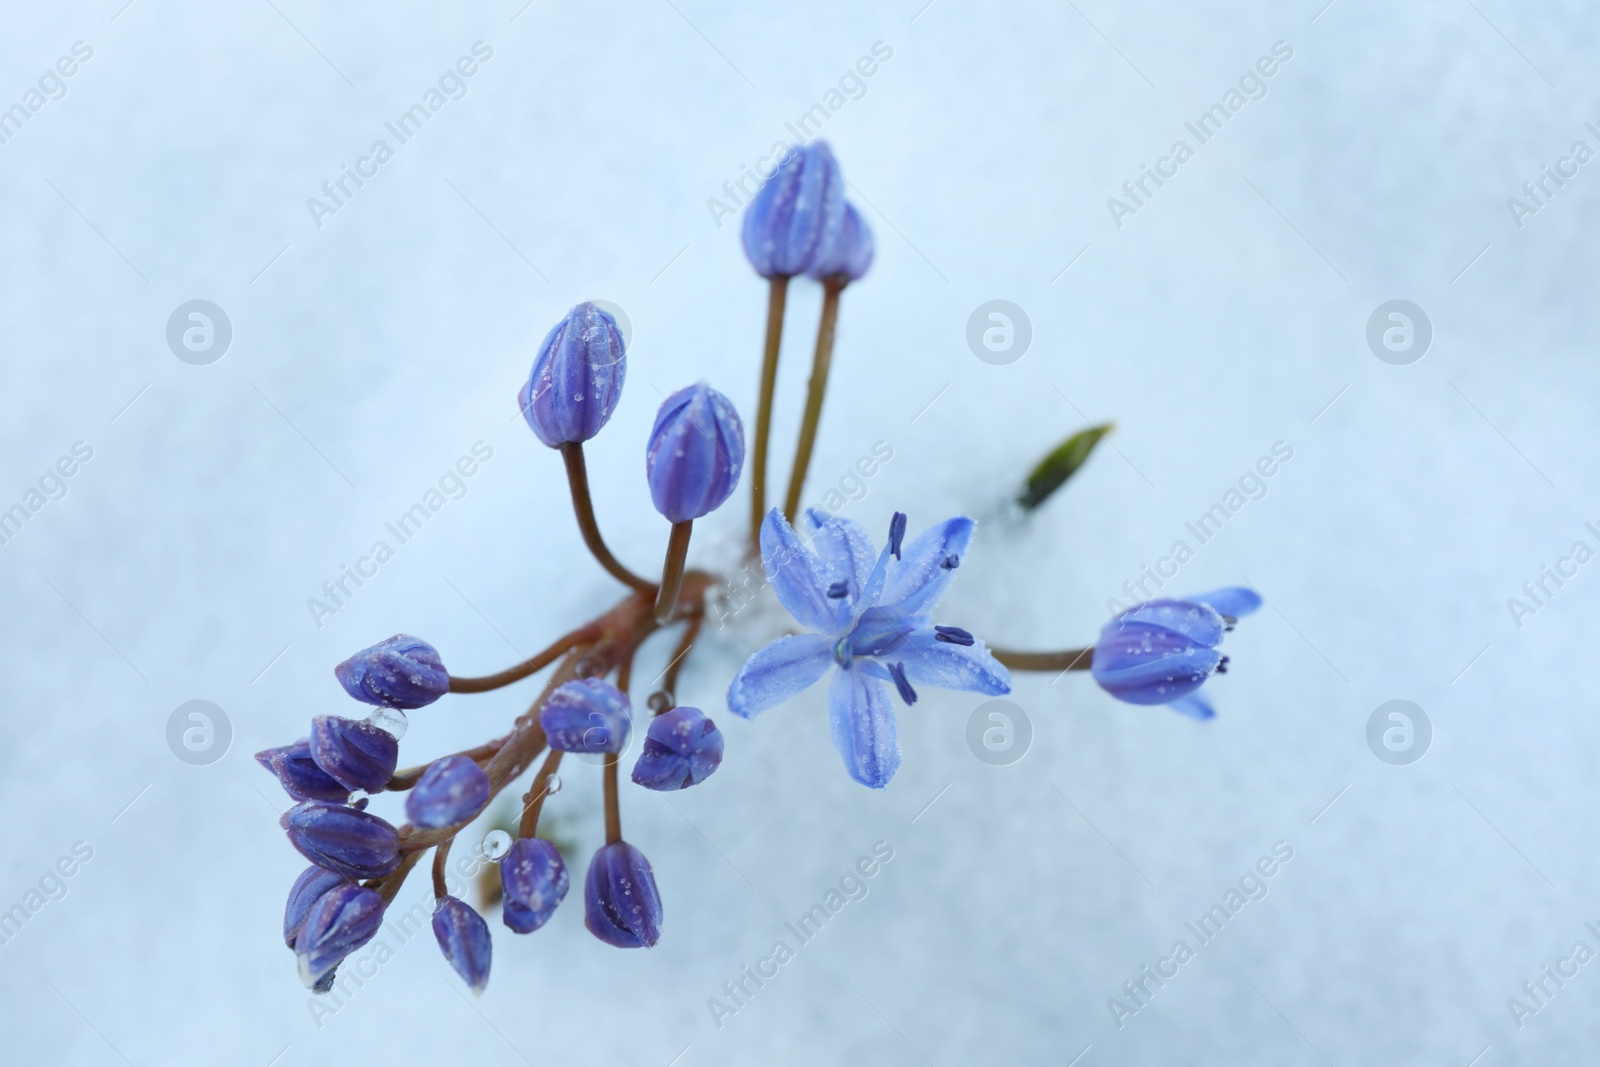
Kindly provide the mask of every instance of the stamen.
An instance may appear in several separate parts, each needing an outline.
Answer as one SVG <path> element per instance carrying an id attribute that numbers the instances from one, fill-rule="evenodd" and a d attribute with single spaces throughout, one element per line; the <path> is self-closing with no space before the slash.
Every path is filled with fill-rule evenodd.
<path id="1" fill-rule="evenodd" d="M 960 627 L 942 626 L 935 626 L 935 640 L 963 646 L 972 646 L 975 642 L 974 636 Z"/>
<path id="2" fill-rule="evenodd" d="M 915 704 L 918 698 L 917 694 L 910 684 L 905 674 L 903 663 L 889 663 L 887 668 L 903 701 L 909 706 Z"/>
<path id="3" fill-rule="evenodd" d="M 827 590 L 827 596 L 832 599 L 840 599 L 848 596 L 848 583 L 845 581 L 839 581 L 830 585 Z"/>
<path id="4" fill-rule="evenodd" d="M 901 551 L 903 538 L 907 527 L 907 516 L 900 512 L 894 512 L 891 522 L 889 537 L 889 547 L 891 553 L 897 560 L 901 559 Z"/>
<path id="5" fill-rule="evenodd" d="M 953 553 L 948 555 L 942 560 L 941 565 L 943 569 L 951 570 L 956 569 L 959 565 L 960 559 L 958 554 Z"/>
<path id="6" fill-rule="evenodd" d="M 1220 674 L 1226 674 L 1229 661 L 1229 656 L 1223 656 L 1215 669 L 1215 673 Z"/>

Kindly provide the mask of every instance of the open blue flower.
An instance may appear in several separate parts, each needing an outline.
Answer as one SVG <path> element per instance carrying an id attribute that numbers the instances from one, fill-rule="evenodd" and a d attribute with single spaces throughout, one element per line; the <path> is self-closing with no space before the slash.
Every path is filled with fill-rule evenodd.
<path id="1" fill-rule="evenodd" d="M 813 685 L 836 666 L 829 697 L 832 739 L 853 779 L 876 789 L 886 785 L 901 763 L 890 693 L 896 691 L 908 706 L 918 699 L 913 684 L 996 695 L 1010 692 L 1009 672 L 969 633 L 957 627 L 932 625 L 929 615 L 959 566 L 975 525 L 971 519 L 959 516 L 932 527 L 902 548 L 907 518 L 898 512 L 891 521 L 889 543 L 874 559 L 867 533 L 855 522 L 808 511 L 815 534 L 809 548 L 776 508 L 763 521 L 760 538 L 764 570 L 780 602 L 801 625 L 814 632 L 780 637 L 754 654 L 734 678 L 728 694 L 729 708 L 746 719 L 785 701 Z"/>
<path id="2" fill-rule="evenodd" d="M 1211 703 L 1197 691 L 1213 673 L 1225 673 L 1227 660 L 1216 648 L 1237 619 L 1257 610 L 1263 601 L 1257 593 L 1247 588 L 1231 587 L 1182 599 L 1157 599 L 1137 604 L 1113 617 L 1103 629 L 1093 651 L 1092 674 L 1098 684 L 1118 700 L 1141 705 L 1165 704 L 1182 713 L 1204 721 L 1216 715 Z"/>

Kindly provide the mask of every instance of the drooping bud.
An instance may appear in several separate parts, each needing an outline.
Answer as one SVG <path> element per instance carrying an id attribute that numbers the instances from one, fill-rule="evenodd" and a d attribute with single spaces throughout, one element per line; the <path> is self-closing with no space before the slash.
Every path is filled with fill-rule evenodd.
<path id="1" fill-rule="evenodd" d="M 286 945 L 292 949 L 299 933 L 313 904 L 328 891 L 347 882 L 343 875 L 314 865 L 309 867 L 297 878 L 290 891 L 286 904 L 283 933 Z"/>
<path id="2" fill-rule="evenodd" d="M 841 228 L 844 216 L 843 179 L 828 143 L 819 140 L 792 150 L 752 199 L 742 222 L 742 242 L 746 255 L 757 273 L 765 277 L 800 275 L 810 271 Z"/>
<path id="3" fill-rule="evenodd" d="M 679 390 L 662 403 L 649 438 L 646 457 L 647 475 L 654 506 L 674 524 L 700 518 L 722 505 L 736 488 L 743 464 L 745 450 L 743 424 L 732 402 L 703 382 Z"/>
<path id="4" fill-rule="evenodd" d="M 595 853 L 588 870 L 585 889 L 585 923 L 588 930 L 602 941 L 620 948 L 652 947 L 659 939 L 662 920 L 662 906 L 651 868 L 642 852 L 625 842 L 619 841 L 605 845 Z"/>
<path id="5" fill-rule="evenodd" d="M 399 634 L 355 654 L 335 668 L 336 677 L 349 695 L 366 703 L 403 709 L 415 709 L 432 703 L 449 691 L 449 676 L 436 649 L 420 638 Z"/>
<path id="6" fill-rule="evenodd" d="M 398 760 L 398 743 L 392 734 L 366 722 L 334 716 L 318 716 L 313 719 L 310 741 L 310 753 L 317 766 L 341 785 L 351 790 L 361 790 L 370 794 L 382 791 L 393 774 Z"/>
<path id="7" fill-rule="evenodd" d="M 697 708 L 680 706 L 656 717 L 650 722 L 639 758 L 632 772 L 632 781 L 652 790 L 664 791 L 681 789 L 700 783 L 717 769 L 723 756 L 724 740 L 716 725 Z"/>
<path id="8" fill-rule="evenodd" d="M 397 830 L 384 820 L 361 810 L 332 804 L 308 801 L 296 805 L 281 817 L 280 824 L 287 833 L 292 844 L 311 862 L 353 880 L 380 877 L 393 871 L 400 865 L 400 844 Z"/>
<path id="9" fill-rule="evenodd" d="M 452 755 L 436 761 L 428 766 L 407 797 L 405 808 L 408 820 L 419 828 L 436 829 L 463 823 L 471 819 L 483 809 L 490 797 L 491 784 L 487 774 L 470 756 Z"/>
<path id="10" fill-rule="evenodd" d="M 487 984 L 491 965 L 492 941 L 487 923 L 473 908 L 452 895 L 440 898 L 432 918 L 433 931 L 445 958 L 474 992 L 481 994 Z"/>
<path id="11" fill-rule="evenodd" d="M 287 746 L 265 750 L 256 754 L 255 759 L 277 778 L 286 792 L 297 801 L 316 800 L 345 804 L 351 791 L 318 767 L 311 755 L 309 737 Z"/>
<path id="12" fill-rule="evenodd" d="M 564 861 L 554 844 L 544 838 L 519 838 L 499 863 L 503 891 L 502 912 L 504 923 L 516 933 L 530 933 L 546 923 L 569 890 L 570 878 Z"/>
<path id="13" fill-rule="evenodd" d="M 372 939 L 381 925 L 385 906 L 382 897 L 375 891 L 347 882 L 328 890 L 311 905 L 294 944 L 302 982 L 319 992 L 326 992 L 326 985 L 319 989 L 319 983 L 341 962 Z"/>
<path id="14" fill-rule="evenodd" d="M 872 232 L 853 205 L 846 203 L 841 226 L 838 233 L 808 272 L 809 276 L 820 281 L 831 279 L 853 282 L 860 280 L 871 266 L 875 253 L 875 243 Z"/>
<path id="15" fill-rule="evenodd" d="M 553 692 L 540 713 L 540 722 L 552 748 L 575 753 L 618 753 L 626 748 L 631 726 L 631 706 L 627 695 L 610 682 L 595 677 L 568 681 Z"/>
<path id="16" fill-rule="evenodd" d="M 598 434 L 611 416 L 620 397 L 626 373 L 625 344 L 614 317 L 590 301 L 575 306 L 543 339 L 529 379 L 519 394 L 520 407 L 526 421 L 545 445 L 552 447 L 589 440 Z"/>

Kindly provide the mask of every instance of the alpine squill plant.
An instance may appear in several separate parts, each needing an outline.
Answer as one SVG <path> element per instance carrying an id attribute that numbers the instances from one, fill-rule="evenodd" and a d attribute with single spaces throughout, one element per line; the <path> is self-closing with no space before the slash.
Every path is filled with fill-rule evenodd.
<path id="1" fill-rule="evenodd" d="M 317 715 L 303 739 L 256 756 L 296 803 L 281 819 L 290 842 L 310 864 L 288 893 L 283 932 L 305 983 L 327 992 L 341 962 L 372 939 L 410 872 L 432 851 L 435 938 L 448 962 L 475 992 L 488 984 L 492 948 L 489 924 L 473 907 L 446 890 L 446 858 L 457 837 L 492 801 L 540 763 L 524 790 L 517 836 L 494 830 L 480 847 L 499 866 L 502 925 L 518 935 L 540 930 L 563 902 L 573 882 L 561 850 L 540 832 L 542 807 L 559 786 L 558 769 L 566 753 L 580 753 L 603 764 L 604 838 L 582 878 L 585 925 L 600 941 L 622 948 L 652 947 L 663 933 L 663 900 L 645 853 L 622 836 L 619 762 L 634 728 L 631 677 L 636 650 L 657 631 L 677 630 L 676 645 L 659 687 L 645 699 L 648 722 L 630 780 L 663 792 L 702 784 L 724 759 L 724 736 L 704 709 L 677 705 L 673 690 L 723 579 L 685 564 L 693 524 L 730 500 L 745 473 L 751 486 L 749 548 L 798 630 L 759 649 L 729 682 L 728 710 L 749 719 L 827 679 L 831 735 L 850 777 L 872 788 L 886 787 L 900 764 L 894 703 L 914 704 L 921 686 L 995 695 L 1010 692 L 1011 671 L 1087 671 L 1112 697 L 1134 704 L 1164 704 L 1201 719 L 1214 714 L 1197 690 L 1228 662 L 1216 649 L 1234 622 L 1261 603 L 1247 588 L 1135 604 L 1109 620 L 1094 646 L 1042 653 L 995 649 L 938 614 L 938 602 L 964 566 L 975 523 L 955 515 L 908 539 L 908 517 L 896 511 L 881 545 L 855 522 L 799 508 L 827 386 L 841 293 L 868 273 L 875 252 L 871 230 L 845 199 L 839 167 L 826 143 L 814 142 L 791 153 L 749 205 L 741 237 L 751 265 L 769 284 L 768 316 L 749 472 L 744 424 L 731 399 L 702 381 L 666 397 L 644 442 L 644 474 L 651 501 L 668 524 L 660 579 L 639 575 L 613 556 L 602 537 L 589 491 L 583 444 L 607 428 L 626 380 L 625 339 L 612 316 L 592 302 L 577 305 L 545 335 L 519 396 L 520 411 L 541 443 L 561 453 L 579 531 L 596 561 L 628 590 L 621 601 L 525 661 L 484 677 L 455 676 L 427 641 L 398 634 L 352 655 L 333 672 L 346 693 L 373 709 L 365 719 Z M 767 508 L 768 447 L 787 286 L 797 276 L 820 282 L 824 301 L 784 508 Z M 502 736 L 408 769 L 396 769 L 406 716 L 447 696 L 498 690 L 550 669 L 540 693 Z M 1078 468 L 1110 426 L 1087 429 L 1051 452 L 1030 476 L 1018 504 L 1033 509 Z M 407 793 L 400 827 L 367 811 L 369 798 L 383 792 Z"/>

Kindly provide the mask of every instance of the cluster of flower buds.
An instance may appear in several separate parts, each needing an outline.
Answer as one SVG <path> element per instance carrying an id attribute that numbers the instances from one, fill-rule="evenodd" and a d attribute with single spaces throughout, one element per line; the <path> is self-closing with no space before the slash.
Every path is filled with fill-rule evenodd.
<path id="1" fill-rule="evenodd" d="M 806 275 L 818 281 L 838 279 L 857 282 L 870 268 L 875 249 L 872 235 L 856 208 L 844 200 L 844 178 L 828 143 L 818 140 L 790 151 L 773 175 L 758 191 L 744 217 L 741 237 L 746 256 L 758 274 L 768 278 Z"/>

